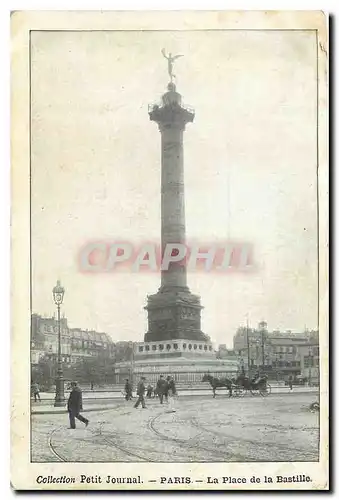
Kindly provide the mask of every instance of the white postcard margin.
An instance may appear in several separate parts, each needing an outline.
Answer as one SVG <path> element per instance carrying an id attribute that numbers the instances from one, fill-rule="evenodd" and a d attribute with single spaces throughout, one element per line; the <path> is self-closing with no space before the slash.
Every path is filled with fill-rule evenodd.
<path id="1" fill-rule="evenodd" d="M 328 489 L 329 395 L 328 387 L 329 381 L 329 288 L 328 284 L 329 268 L 328 246 L 329 238 L 329 221 L 328 115 L 328 21 L 324 13 L 317 11 L 231 11 L 109 12 L 68 12 L 20 11 L 12 13 L 11 24 L 12 63 L 11 68 L 11 111 L 12 115 L 11 134 L 12 184 L 12 272 L 11 295 L 12 300 L 11 411 L 11 483 L 13 488 L 20 490 L 49 489 L 68 490 L 131 489 L 159 490 L 284 489 L 316 489 L 321 490 Z M 318 136 L 319 234 L 319 310 L 320 370 L 320 457 L 319 463 L 186 463 L 30 463 L 30 386 L 30 221 L 29 94 L 29 36 L 30 30 L 151 29 L 202 30 L 207 29 L 302 29 L 317 30 L 318 40 Z M 79 484 L 80 474 L 121 477 L 141 476 L 142 484 L 108 485 L 104 483 L 98 484 Z M 264 475 L 274 478 L 279 474 L 285 476 L 304 474 L 311 478 L 311 482 L 289 483 L 263 483 Z M 51 475 L 77 478 L 76 484 L 38 484 L 37 477 Z M 205 479 L 209 477 L 246 477 L 246 484 L 208 484 Z M 192 484 L 163 484 L 148 482 L 161 477 L 186 476 L 192 478 Z M 261 478 L 260 482 L 251 482 L 252 477 Z"/>

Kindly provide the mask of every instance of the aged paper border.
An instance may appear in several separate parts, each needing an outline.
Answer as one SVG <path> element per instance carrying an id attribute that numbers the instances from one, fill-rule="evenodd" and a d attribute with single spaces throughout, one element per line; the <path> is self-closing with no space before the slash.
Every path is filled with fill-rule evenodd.
<path id="1" fill-rule="evenodd" d="M 11 19 L 12 60 L 11 65 L 11 107 L 12 117 L 11 140 L 12 178 L 12 277 L 11 296 L 12 300 L 11 415 L 11 482 L 14 489 L 108 490 L 207 490 L 283 489 L 287 490 L 328 489 L 329 397 L 329 355 L 329 314 L 328 205 L 328 96 L 328 57 L 327 53 L 328 33 L 328 20 L 321 11 L 217 11 L 87 12 L 83 11 L 65 12 L 23 11 L 13 13 Z M 31 30 L 102 30 L 202 30 L 206 29 L 307 30 L 316 30 L 318 42 L 318 182 L 319 244 L 319 317 L 320 363 L 320 462 L 256 463 L 108 463 L 30 463 L 30 323 L 31 299 L 30 280 L 31 276 L 30 255 L 30 79 L 29 38 Z M 82 485 L 77 481 L 74 485 L 52 484 L 39 485 L 36 480 L 38 475 L 73 476 L 79 479 L 81 474 L 121 477 L 140 475 L 143 481 L 142 485 L 126 485 L 86 484 Z M 274 477 L 278 474 L 288 476 L 305 473 L 312 478 L 312 483 L 252 484 L 248 482 L 253 475 L 262 478 L 265 474 Z M 238 485 L 206 484 L 206 476 L 219 477 L 228 476 L 247 477 L 247 484 Z M 153 481 L 161 476 L 191 476 L 193 484 L 162 485 Z"/>

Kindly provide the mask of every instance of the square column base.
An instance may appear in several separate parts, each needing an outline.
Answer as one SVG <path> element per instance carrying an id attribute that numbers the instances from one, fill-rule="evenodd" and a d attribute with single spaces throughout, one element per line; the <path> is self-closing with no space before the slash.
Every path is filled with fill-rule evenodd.
<path id="1" fill-rule="evenodd" d="M 186 339 L 194 341 L 210 341 L 209 337 L 201 331 L 201 310 L 200 297 L 191 293 L 189 289 L 177 288 L 173 287 L 172 289 L 160 289 L 159 292 L 148 297 L 148 303 L 145 308 L 148 312 L 148 331 L 143 340 L 147 342 L 162 341 L 176 339 Z"/>

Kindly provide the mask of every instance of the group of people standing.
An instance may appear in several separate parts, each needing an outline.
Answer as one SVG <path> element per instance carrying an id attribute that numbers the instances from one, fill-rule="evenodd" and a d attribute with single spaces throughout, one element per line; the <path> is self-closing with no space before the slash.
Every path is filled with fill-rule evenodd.
<path id="1" fill-rule="evenodd" d="M 175 383 L 173 378 L 169 376 L 165 379 L 163 375 L 160 375 L 159 379 L 156 386 L 155 393 L 159 398 L 160 404 L 164 404 L 164 401 L 169 404 L 169 411 L 174 412 L 176 411 L 174 407 L 174 399 L 177 394 Z M 146 408 L 145 397 L 145 392 L 147 395 L 147 397 L 151 397 L 153 391 L 153 387 L 149 384 L 146 388 L 146 377 L 141 377 L 138 383 L 136 393 L 138 398 L 134 406 L 136 409 L 141 403 L 142 408 Z M 125 398 L 127 401 L 132 400 L 132 385 L 128 378 L 126 379 L 125 388 Z"/>

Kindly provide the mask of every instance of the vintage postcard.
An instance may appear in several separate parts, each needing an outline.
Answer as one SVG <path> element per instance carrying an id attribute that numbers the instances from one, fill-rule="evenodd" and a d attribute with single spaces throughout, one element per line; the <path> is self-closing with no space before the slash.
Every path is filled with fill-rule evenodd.
<path id="1" fill-rule="evenodd" d="M 15 490 L 329 490 L 328 319 L 328 30 L 326 14 L 319 12 L 232 12 L 30 12 L 11 13 L 12 67 L 12 344 L 11 481 Z"/>

